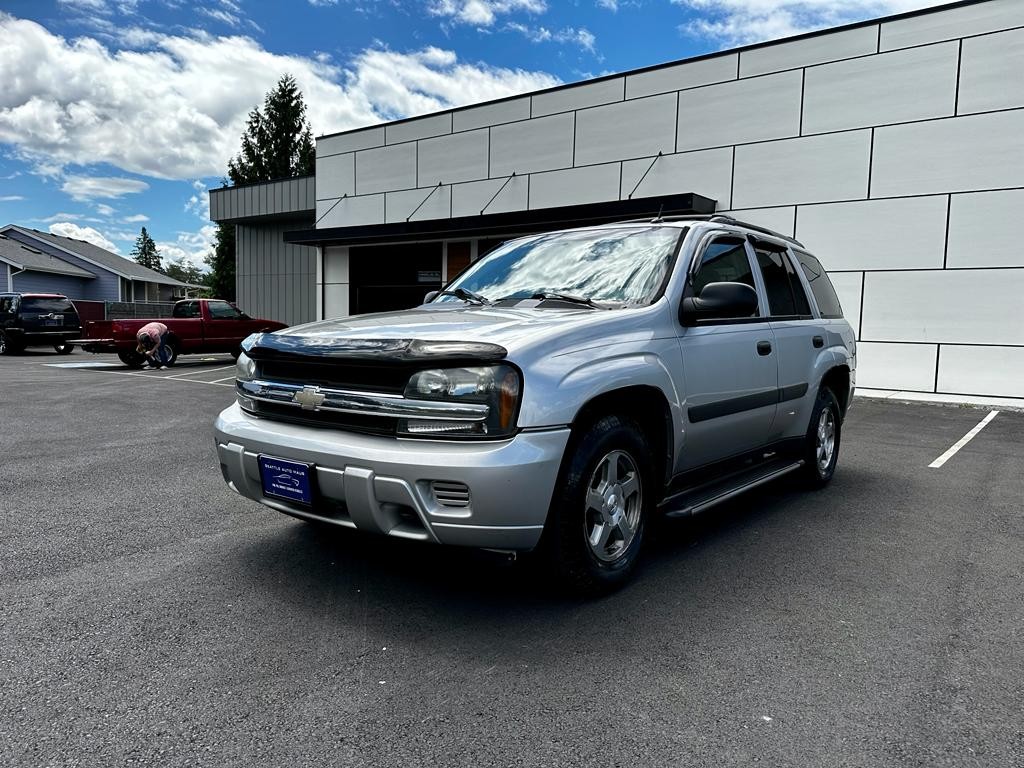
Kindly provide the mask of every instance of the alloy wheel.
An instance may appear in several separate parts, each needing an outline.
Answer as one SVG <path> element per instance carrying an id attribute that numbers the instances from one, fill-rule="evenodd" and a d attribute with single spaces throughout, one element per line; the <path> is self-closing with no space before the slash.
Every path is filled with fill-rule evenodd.
<path id="1" fill-rule="evenodd" d="M 611 563 L 621 558 L 628 550 L 640 525 L 642 509 L 642 488 L 639 470 L 633 458 L 626 452 L 617 450 L 609 453 L 598 463 L 588 483 L 585 500 L 584 533 L 592 554 L 602 562 Z"/>
<path id="2" fill-rule="evenodd" d="M 832 460 L 835 449 L 836 424 L 834 415 L 831 408 L 825 408 L 821 412 L 818 423 L 816 435 L 816 454 L 818 470 L 823 475 L 827 472 Z"/>

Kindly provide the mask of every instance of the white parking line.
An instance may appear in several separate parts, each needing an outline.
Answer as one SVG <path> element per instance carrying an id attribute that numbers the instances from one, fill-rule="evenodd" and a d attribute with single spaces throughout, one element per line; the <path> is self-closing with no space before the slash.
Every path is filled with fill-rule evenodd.
<path id="1" fill-rule="evenodd" d="M 929 465 L 929 468 L 940 468 L 962 448 L 974 438 L 988 423 L 992 421 L 999 412 L 994 410 L 989 413 L 985 418 L 945 452 Z"/>
<path id="2" fill-rule="evenodd" d="M 236 367 L 233 365 L 212 368 L 203 368 L 196 370 L 183 373 L 160 377 L 170 379 L 183 377 L 193 375 L 200 373 L 211 372 L 220 370 L 224 370 Z"/>
<path id="3" fill-rule="evenodd" d="M 211 381 L 210 383 L 215 384 L 226 381 L 233 380 L 236 378 L 233 374 L 232 376 L 227 377 Z"/>
<path id="4" fill-rule="evenodd" d="M 225 387 L 231 387 L 231 384 L 210 382 L 199 380 L 153 375 L 149 373 L 143 373 L 124 371 L 115 371 L 100 369 L 92 369 L 99 373 L 103 373 L 115 375 L 138 377 L 154 381 L 162 381 L 173 380 L 179 383 L 194 383 Z"/>

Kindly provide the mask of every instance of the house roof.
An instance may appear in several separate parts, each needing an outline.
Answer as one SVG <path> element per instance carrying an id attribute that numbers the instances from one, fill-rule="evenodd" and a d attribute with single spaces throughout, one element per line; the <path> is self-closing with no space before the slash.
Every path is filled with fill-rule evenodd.
<path id="1" fill-rule="evenodd" d="M 70 263 L 57 258 L 4 236 L 0 234 L 0 261 L 7 263 L 17 269 L 52 273 L 90 279 L 95 279 L 95 275 Z"/>
<path id="2" fill-rule="evenodd" d="M 24 235 L 52 245 L 95 265 L 100 268 L 128 279 L 175 286 L 183 286 L 187 284 L 142 266 L 126 258 L 84 241 L 15 225 L 10 225 L 0 230 L 0 234 L 9 229 L 13 229 Z"/>

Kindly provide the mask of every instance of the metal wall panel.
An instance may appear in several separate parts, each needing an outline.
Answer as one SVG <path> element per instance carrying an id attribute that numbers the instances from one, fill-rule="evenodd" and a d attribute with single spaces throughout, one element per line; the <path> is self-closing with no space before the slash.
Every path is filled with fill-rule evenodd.
<path id="1" fill-rule="evenodd" d="M 372 148 L 384 145 L 385 132 L 383 125 L 345 134 L 316 138 L 316 155 L 319 157 Z"/>
<path id="2" fill-rule="evenodd" d="M 316 228 L 326 228 L 364 224 L 378 224 L 384 222 L 384 193 L 351 197 L 339 201 L 318 201 L 316 212 Z"/>
<path id="3" fill-rule="evenodd" d="M 356 179 L 356 193 L 362 195 L 395 190 L 412 188 L 416 187 L 416 143 L 406 143 L 375 149 L 366 150 L 356 153 L 355 165 Z"/>
<path id="4" fill-rule="evenodd" d="M 987 2 L 912 17 L 881 24 L 880 47 L 883 51 L 976 35 L 1013 27 L 1024 26 L 1024 3 L 1019 0 L 991 0 Z"/>
<path id="5" fill-rule="evenodd" d="M 1024 29 L 1010 31 L 964 40 L 960 69 L 958 113 L 963 114 L 1024 106 L 1024 78 L 1020 77 L 1024 69 Z"/>
<path id="6" fill-rule="evenodd" d="M 771 229 L 775 231 L 793 237 L 795 206 L 790 206 L 733 210 L 725 210 L 720 206 L 721 212 L 739 220 Z"/>
<path id="7" fill-rule="evenodd" d="M 1019 187 L 1024 176 L 1024 154 L 1021 150 L 1021 138 L 1024 133 L 1024 110 L 971 116 L 875 129 L 871 197 L 883 197 Z"/>
<path id="8" fill-rule="evenodd" d="M 577 113 L 575 129 L 575 165 L 586 165 L 656 155 L 659 151 L 668 154 L 674 150 L 676 119 L 676 94 L 665 94 L 582 110 Z"/>
<path id="9" fill-rule="evenodd" d="M 355 194 L 355 157 L 353 153 L 320 157 L 316 159 L 317 193 L 321 199 L 332 199 L 340 197 L 346 194 L 351 195 Z"/>
<path id="10" fill-rule="evenodd" d="M 488 173 L 489 131 L 484 129 L 419 141 L 418 158 L 418 183 L 420 187 L 435 185 L 439 182 L 451 184 L 456 182 L 487 179 Z"/>
<path id="11" fill-rule="evenodd" d="M 492 104 L 456 111 L 453 116 L 453 131 L 463 131 L 526 119 L 530 118 L 530 97 L 517 98 Z"/>
<path id="12" fill-rule="evenodd" d="M 505 177 L 514 172 L 520 175 L 530 172 L 572 167 L 575 115 L 570 113 L 490 128 L 490 173 L 492 177 Z"/>
<path id="13" fill-rule="evenodd" d="M 385 125 L 385 144 L 392 144 L 452 133 L 452 112 L 443 113 L 403 122 Z"/>
<path id="14" fill-rule="evenodd" d="M 497 179 L 455 185 L 452 189 L 452 215 L 456 217 L 479 215 L 485 204 L 487 213 L 499 213 L 527 209 L 528 176 L 517 176 L 509 180 Z"/>
<path id="15" fill-rule="evenodd" d="M 310 220 L 291 220 L 255 225 L 239 225 L 236 229 L 237 257 L 236 286 L 239 306 L 251 316 L 276 320 L 292 325 L 315 320 L 315 249 L 284 243 L 283 236 L 286 231 L 310 227 Z"/>
<path id="16" fill-rule="evenodd" d="M 999 344 L 1020 345 L 1024 337 L 1024 316 L 1021 312 L 1021 298 L 1024 294 L 1024 269 L 974 269 L 867 273 L 863 303 L 862 335 L 867 340 L 890 341 L 920 341 L 977 344 Z"/>
<path id="17" fill-rule="evenodd" d="M 958 57 L 958 43 L 943 43 L 880 55 L 844 61 L 808 69 L 806 73 L 803 114 L 803 134 L 833 131 L 954 115 L 955 110 Z"/>
<path id="18" fill-rule="evenodd" d="M 877 47 L 878 26 L 874 25 L 852 29 L 754 49 L 740 53 L 740 77 L 747 77 L 876 53 Z"/>
<path id="19" fill-rule="evenodd" d="M 529 206 L 532 209 L 597 202 L 617 199 L 620 182 L 620 163 L 612 163 L 530 175 Z"/>
<path id="20" fill-rule="evenodd" d="M 945 230 L 948 196 L 938 196 L 801 206 L 798 211 L 796 236 L 832 270 L 911 269 L 942 268 L 945 243 Z"/>
<path id="21" fill-rule="evenodd" d="M 863 130 L 736 147 L 733 193 L 733 208 L 745 208 L 866 198 L 871 139 L 870 131 Z"/>
<path id="22" fill-rule="evenodd" d="M 618 101 L 624 99 L 624 78 L 620 77 L 598 82 L 586 83 L 581 85 L 533 95 L 531 111 L 532 116 L 536 117 Z"/>
<path id="23" fill-rule="evenodd" d="M 724 54 L 715 57 L 658 69 L 626 76 L 626 98 L 630 99 L 696 87 L 736 79 L 738 68 L 738 54 Z"/>
<path id="24" fill-rule="evenodd" d="M 937 344 L 874 343 L 861 341 L 857 346 L 858 355 L 857 386 L 870 388 L 934 392 Z"/>
<path id="25" fill-rule="evenodd" d="M 725 83 L 681 92 L 679 102 L 677 150 L 705 148 L 797 136 L 799 134 L 802 79 L 802 71 L 793 71 Z"/>
<path id="26" fill-rule="evenodd" d="M 1024 189 L 1004 191 L 953 195 L 951 199 L 947 257 L 946 265 L 950 268 L 985 267 L 1024 267 L 1024 249 L 1022 245 L 1020 221 L 1024 205 Z"/>
<path id="27" fill-rule="evenodd" d="M 451 213 L 451 197 L 452 187 L 447 185 L 403 191 L 385 193 L 385 222 L 400 222 L 408 220 L 418 220 L 448 218 Z"/>
<path id="28" fill-rule="evenodd" d="M 623 163 L 620 197 L 625 200 L 632 192 L 635 197 L 643 197 L 677 193 L 681 191 L 693 191 L 717 201 L 719 209 L 728 208 L 731 196 L 732 148 L 726 147 L 664 156 L 656 160 L 648 158 Z"/>
<path id="29" fill-rule="evenodd" d="M 848 272 L 846 273 L 829 273 L 829 277 L 834 286 L 842 308 L 845 319 L 853 326 L 857 339 L 860 339 L 861 309 L 861 297 L 863 273 L 857 272 Z M 828 270 L 830 268 L 828 254 L 815 254 Z"/>
<path id="30" fill-rule="evenodd" d="M 939 359 L 938 392 L 965 393 L 996 396 L 1024 398 L 1024 348 L 1005 346 L 958 346 L 946 345 L 941 348 Z"/>

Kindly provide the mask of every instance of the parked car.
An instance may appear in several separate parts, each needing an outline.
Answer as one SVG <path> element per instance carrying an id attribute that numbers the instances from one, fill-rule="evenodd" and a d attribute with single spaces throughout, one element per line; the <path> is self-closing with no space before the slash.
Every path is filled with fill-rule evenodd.
<path id="1" fill-rule="evenodd" d="M 409 539 L 508 551 L 539 550 L 562 581 L 582 591 L 599 591 L 622 583 L 635 568 L 654 515 L 691 515 L 784 475 L 798 475 L 812 489 L 828 484 L 837 466 L 843 421 L 855 390 L 856 341 L 820 261 L 792 238 L 720 215 L 626 223 L 540 234 L 507 242 L 468 268 L 448 288 L 413 310 L 327 321 L 248 338 L 237 363 L 237 402 L 221 412 L 214 427 L 221 471 L 232 490 L 293 517 Z"/>
<path id="2" fill-rule="evenodd" d="M 83 349 L 90 352 L 116 353 L 125 365 L 135 368 L 145 365 L 145 357 L 136 352 L 138 330 L 149 322 L 158 321 L 168 326 L 169 358 L 165 364 L 172 366 L 180 354 L 219 353 L 227 352 L 238 357 L 241 341 L 255 332 L 267 333 L 286 328 L 285 324 L 270 320 L 251 318 L 228 301 L 213 299 L 187 299 L 176 302 L 170 318 L 130 319 L 87 322 Z"/>
<path id="3" fill-rule="evenodd" d="M 0 293 L 0 355 L 19 353 L 27 347 L 51 347 L 60 354 L 70 354 L 75 346 L 68 342 L 81 336 L 79 315 L 73 303 L 63 294 L 21 293 Z"/>

